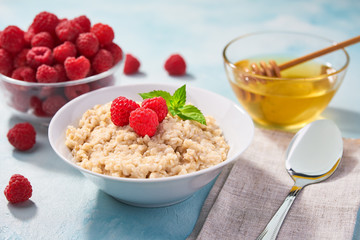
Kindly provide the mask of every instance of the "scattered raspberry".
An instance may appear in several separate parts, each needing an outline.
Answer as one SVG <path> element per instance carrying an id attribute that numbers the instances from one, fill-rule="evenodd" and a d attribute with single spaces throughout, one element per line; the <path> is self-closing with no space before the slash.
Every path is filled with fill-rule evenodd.
<path id="1" fill-rule="evenodd" d="M 55 31 L 57 36 L 61 42 L 69 41 L 74 42 L 78 35 L 80 33 L 78 28 L 70 21 L 68 20 L 63 20 L 65 21 L 61 21 L 56 27 Z"/>
<path id="2" fill-rule="evenodd" d="M 93 33 L 88 32 L 86 33 L 80 33 L 76 41 L 76 46 L 80 53 L 86 57 L 91 57 L 97 53 L 99 49 L 99 42 L 95 34 Z"/>
<path id="3" fill-rule="evenodd" d="M 31 149 L 34 145 L 36 141 L 36 133 L 34 128 L 30 123 L 26 122 L 24 123 L 19 123 L 15 125 L 8 131 L 7 136 L 8 140 L 10 143 L 12 145 L 17 149 L 21 151 L 25 151 Z"/>
<path id="4" fill-rule="evenodd" d="M 122 61 L 123 55 L 122 49 L 117 45 L 118 44 L 112 42 L 112 43 L 109 44 L 104 47 L 104 49 L 108 50 L 112 55 L 113 56 L 114 64 L 117 64 L 121 59 Z"/>
<path id="5" fill-rule="evenodd" d="M 90 86 L 87 84 L 78 84 L 80 85 L 66 86 L 64 92 L 66 97 L 70 100 L 71 100 L 81 95 L 90 91 Z"/>
<path id="6" fill-rule="evenodd" d="M 86 57 L 82 56 L 81 56 L 77 58 L 73 57 L 69 57 L 65 60 L 64 65 L 66 72 L 67 75 L 70 80 L 74 80 L 81 79 L 86 77 L 90 69 L 90 62 Z"/>
<path id="7" fill-rule="evenodd" d="M 28 179 L 23 176 L 19 174 L 14 174 L 10 179 L 8 186 L 5 187 L 4 193 L 7 199 L 10 203 L 17 203 L 27 201 L 32 195 L 32 187 Z"/>
<path id="8" fill-rule="evenodd" d="M 14 66 L 15 68 L 22 67 L 27 65 L 27 57 L 26 59 L 27 54 L 30 50 L 31 49 L 25 48 L 21 50 L 14 58 Z"/>
<path id="9" fill-rule="evenodd" d="M 69 41 L 65 41 L 63 44 L 59 45 L 53 49 L 53 56 L 56 61 L 60 63 L 63 63 L 67 57 L 75 57 L 77 53 L 76 47 L 75 44 Z"/>
<path id="10" fill-rule="evenodd" d="M 44 11 L 36 15 L 31 25 L 34 30 L 34 33 L 44 32 L 48 32 L 52 34 L 55 33 L 55 29 L 59 22 L 59 21 L 58 17 L 54 14 Z"/>
<path id="11" fill-rule="evenodd" d="M 91 32 L 95 34 L 99 41 L 100 45 L 104 46 L 111 43 L 113 41 L 114 37 L 114 32 L 112 28 L 108 25 L 100 23 L 96 23 L 98 24 L 93 25 L 90 31 Z"/>
<path id="12" fill-rule="evenodd" d="M 137 134 L 143 137 L 147 134 L 150 138 L 151 137 L 156 133 L 157 127 L 159 124 L 158 117 L 156 113 L 152 110 L 148 108 L 140 107 L 130 113 L 129 122 L 130 125 Z"/>
<path id="13" fill-rule="evenodd" d="M 111 115 L 111 119 L 115 126 L 124 126 L 128 124 L 129 124 L 129 117 L 131 112 L 136 109 L 140 107 L 135 101 L 125 98 L 127 97 L 120 96 L 112 101 L 111 107 L 110 109 Z"/>
<path id="14" fill-rule="evenodd" d="M 43 101 L 42 107 L 44 112 L 49 116 L 53 116 L 62 106 L 66 104 L 67 101 L 60 95 L 54 95 L 47 98 L 47 99 Z"/>
<path id="15" fill-rule="evenodd" d="M 11 78 L 28 82 L 36 82 L 35 73 L 35 72 L 32 68 L 23 66 L 25 67 L 20 67 L 14 70 L 11 76 Z"/>
<path id="16" fill-rule="evenodd" d="M 74 18 L 72 21 L 79 25 L 81 29 L 81 33 L 88 32 L 90 32 L 91 24 L 90 20 L 84 15 L 81 15 L 81 16 Z"/>
<path id="17" fill-rule="evenodd" d="M 166 61 L 164 67 L 167 72 L 171 75 L 180 76 L 180 75 L 184 75 L 186 72 L 186 65 L 185 61 L 181 55 L 177 54 L 172 54 Z"/>
<path id="18" fill-rule="evenodd" d="M 92 66 L 95 72 L 95 73 L 99 73 L 104 72 L 110 69 L 113 65 L 114 60 L 113 59 L 112 54 L 108 51 L 104 49 L 100 49 L 96 55 L 94 57 L 92 61 Z"/>
<path id="19" fill-rule="evenodd" d="M 2 32 L 0 40 L 0 44 L 2 48 L 12 53 L 16 53 L 20 51 L 24 48 L 25 44 L 24 36 L 24 32 L 19 28 L 16 26 L 11 26 L 13 25 L 6 27 Z"/>
<path id="20" fill-rule="evenodd" d="M 37 81 L 40 83 L 54 83 L 58 81 L 58 74 L 57 70 L 50 66 L 43 64 L 37 68 L 36 77 Z"/>
<path id="21" fill-rule="evenodd" d="M 133 74 L 139 71 L 140 64 L 139 60 L 132 55 L 130 54 L 126 54 L 124 68 L 124 74 L 129 75 Z"/>
<path id="22" fill-rule="evenodd" d="M 43 110 L 42 106 L 42 102 L 41 99 L 36 96 L 32 96 L 30 99 L 30 106 L 33 110 L 33 114 L 36 116 L 41 117 L 45 117 L 46 115 L 46 114 Z"/>
<path id="23" fill-rule="evenodd" d="M 51 49 L 54 47 L 54 40 L 50 33 L 46 32 L 41 32 L 34 35 L 31 40 L 31 45 L 32 47 L 41 46 L 47 47 Z"/>
<path id="24" fill-rule="evenodd" d="M 58 73 L 58 82 L 63 82 L 68 81 L 68 77 L 67 77 L 65 69 L 63 65 L 61 64 L 56 64 L 53 66 L 54 68 Z"/>
<path id="25" fill-rule="evenodd" d="M 30 49 L 31 50 L 27 53 L 27 57 L 26 55 L 28 65 L 34 68 L 36 68 L 43 64 L 50 65 L 52 64 L 52 54 L 51 49 L 50 49 L 47 47 L 34 47 Z"/>
<path id="26" fill-rule="evenodd" d="M 153 97 L 155 98 L 151 98 L 145 99 L 142 103 L 142 107 L 151 109 L 156 112 L 156 113 L 158 117 L 159 123 L 161 123 L 167 115 L 168 114 L 168 110 L 166 102 L 164 98 L 160 97 Z"/>
<path id="27" fill-rule="evenodd" d="M 4 49 L 1 49 L 0 47 L 0 73 L 4 75 L 9 76 L 11 74 L 12 68 L 12 58 L 10 53 Z"/>

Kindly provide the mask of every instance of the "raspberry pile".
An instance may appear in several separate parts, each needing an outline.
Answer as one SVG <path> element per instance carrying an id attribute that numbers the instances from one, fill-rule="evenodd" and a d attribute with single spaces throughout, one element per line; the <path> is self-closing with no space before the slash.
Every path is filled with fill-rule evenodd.
<path id="1" fill-rule="evenodd" d="M 19 174 L 15 174 L 10 178 L 9 182 L 4 191 L 5 196 L 10 203 L 17 203 L 27 201 L 32 195 L 32 187 L 28 179 L 23 176 Z"/>
<path id="2" fill-rule="evenodd" d="M 168 110 L 165 99 L 161 97 L 157 97 L 146 99 L 142 102 L 141 106 L 134 101 L 125 97 L 121 96 L 113 100 L 110 108 L 111 118 L 112 122 L 117 126 L 124 126 L 129 124 L 132 129 L 140 136 L 143 137 L 147 134 L 150 138 L 155 134 L 158 126 L 164 119 L 168 115 Z"/>
<path id="3" fill-rule="evenodd" d="M 106 71 L 122 60 L 123 56 L 122 50 L 117 44 L 113 42 L 115 35 L 113 29 L 109 25 L 101 23 L 92 24 L 88 17 L 84 15 L 71 19 L 61 18 L 52 13 L 44 11 L 36 15 L 29 27 L 24 31 L 18 27 L 11 25 L 0 31 L 0 73 L 9 77 L 22 81 L 44 83 L 55 83 L 76 80 L 98 74 Z M 89 83 L 87 87 L 74 85 L 65 89 L 57 89 L 48 87 L 44 87 L 37 92 L 24 86 L 15 86 L 8 84 L 5 86 L 12 94 L 12 103 L 15 108 L 20 111 L 30 111 L 39 116 L 43 117 L 50 116 L 61 107 L 59 103 L 64 103 L 86 92 L 102 87 L 97 83 Z M 36 104 L 36 108 L 33 107 L 34 96 L 37 97 Z M 105 80 L 103 86 L 111 84 Z M 55 104 L 52 99 L 60 100 Z M 40 112 L 40 105 L 44 105 L 42 110 Z M 52 106 L 51 110 L 48 106 Z"/>

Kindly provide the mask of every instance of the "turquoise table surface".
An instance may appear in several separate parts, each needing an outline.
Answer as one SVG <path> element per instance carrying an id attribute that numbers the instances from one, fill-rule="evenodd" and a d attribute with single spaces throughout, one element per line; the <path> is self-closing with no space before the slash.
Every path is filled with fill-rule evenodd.
<path id="1" fill-rule="evenodd" d="M 140 74 L 125 77 L 121 68 L 116 74 L 116 85 L 144 82 L 168 82 L 201 87 L 225 96 L 237 102 L 226 79 L 222 59 L 222 50 L 226 43 L 237 36 L 252 32 L 267 30 L 288 30 L 305 32 L 320 35 L 336 41 L 341 41 L 360 34 L 360 0 L 331 1 L 321 0 L 286 1 L 244 0 L 207 1 L 203 0 L 193 1 L 189 0 L 177 1 L 127 1 L 123 0 L 83 1 L 25 1 L 1 0 L 0 5 L 0 31 L 10 24 L 26 29 L 36 14 L 44 10 L 52 12 L 63 18 L 71 18 L 85 14 L 91 19 L 92 23 L 102 22 L 113 26 L 115 33 L 115 41 L 123 48 L 124 52 L 134 54 L 141 62 Z M 120 203 L 99 190 L 78 172 L 66 165 L 52 150 L 47 139 L 47 128 L 37 126 L 37 144 L 30 152 L 19 152 L 14 150 L 5 137 L 9 128 L 22 120 L 14 117 L 4 103 L 0 100 L 0 235 L 0 239 L 184 239 L 191 233 L 200 212 L 203 203 L 213 183 L 211 183 L 184 202 L 166 208 L 137 208 Z M 360 44 L 347 47 L 351 60 L 347 74 L 341 87 L 324 113 L 324 117 L 334 120 L 342 131 L 344 137 L 360 138 Z M 21 173 L 29 179 L 33 187 L 33 195 L 30 201 L 16 206 L 9 204 L 2 193 L 10 177 L 13 173 Z M 183 77 L 169 77 L 163 68 L 164 61 L 171 53 L 181 53 L 188 64 L 187 75 Z"/>

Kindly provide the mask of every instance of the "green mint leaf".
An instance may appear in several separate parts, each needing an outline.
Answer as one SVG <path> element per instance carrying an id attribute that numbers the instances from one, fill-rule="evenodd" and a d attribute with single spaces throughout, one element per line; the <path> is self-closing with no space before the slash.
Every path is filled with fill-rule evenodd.
<path id="1" fill-rule="evenodd" d="M 185 105 L 186 99 L 186 85 L 183 85 L 183 86 L 177 89 L 174 93 L 170 101 L 171 107 L 172 105 L 175 109 L 181 107 Z"/>
<path id="2" fill-rule="evenodd" d="M 170 106 L 169 108 L 168 106 L 168 110 L 172 116 L 178 115 L 180 112 L 177 108 L 175 110 L 174 108 Z"/>
<path id="3" fill-rule="evenodd" d="M 177 115 L 181 118 L 185 120 L 193 120 L 205 125 L 206 125 L 206 120 L 204 116 L 199 109 L 192 105 L 185 105 L 186 101 L 186 84 L 176 90 L 173 95 L 165 91 L 161 90 L 156 90 L 146 93 L 138 93 L 144 99 L 157 97 L 161 96 L 165 99 L 168 109 L 169 113 L 173 116 Z"/>
<path id="4" fill-rule="evenodd" d="M 170 93 L 169 93 L 165 91 L 159 90 L 155 90 L 147 93 L 139 93 L 140 96 L 144 99 L 156 97 L 158 97 L 160 96 L 164 98 L 168 106 L 170 105 L 171 98 L 172 98 Z"/>
<path id="5" fill-rule="evenodd" d="M 206 120 L 204 116 L 199 109 L 192 105 L 186 105 L 177 109 L 181 112 L 176 115 L 185 120 L 187 119 L 196 121 L 204 125 L 206 125 Z"/>

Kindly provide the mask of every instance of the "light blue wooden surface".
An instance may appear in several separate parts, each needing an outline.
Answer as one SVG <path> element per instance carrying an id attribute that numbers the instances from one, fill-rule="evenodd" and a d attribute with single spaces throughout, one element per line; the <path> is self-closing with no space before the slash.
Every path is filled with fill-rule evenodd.
<path id="1" fill-rule="evenodd" d="M 226 80 L 221 56 L 224 45 L 236 36 L 251 32 L 266 30 L 289 30 L 306 32 L 321 35 L 336 41 L 340 41 L 360 34 L 360 1 L 356 0 L 333 1 L 317 0 L 291 1 L 249 1 L 230 0 L 220 1 L 191 0 L 177 1 L 124 1 L 68 1 L 21 1 L 1 0 L 0 5 L 0 30 L 9 25 L 17 25 L 23 29 L 27 27 L 38 12 L 45 10 L 55 13 L 60 17 L 72 18 L 86 13 L 93 23 L 100 22 L 113 26 L 116 35 L 115 40 L 124 50 L 137 56 L 141 62 L 141 73 L 135 76 L 124 76 L 121 70 L 115 74 L 118 84 L 145 82 L 170 82 L 201 87 L 221 94 L 237 102 Z M 132 207 L 118 202 L 100 191 L 79 173 L 68 166 L 53 153 L 47 140 L 46 129 L 38 128 L 37 146 L 30 152 L 22 153 L 14 151 L 7 141 L 6 136 L 9 127 L 22 120 L 13 117 L 1 100 L 0 103 L 0 189 L 2 193 L 12 173 L 20 173 L 28 177 L 33 186 L 34 192 L 30 202 L 15 207 L 7 203 L 4 195 L 0 192 L 0 239 L 184 239 L 192 230 L 202 205 L 211 186 L 209 185 L 184 202 L 170 207 L 149 209 Z M 352 58 L 344 83 L 323 115 L 335 121 L 342 131 L 344 137 L 360 138 L 360 44 L 346 48 Z M 188 65 L 188 75 L 180 78 L 169 77 L 163 69 L 164 60 L 174 52 L 182 53 Z"/>

